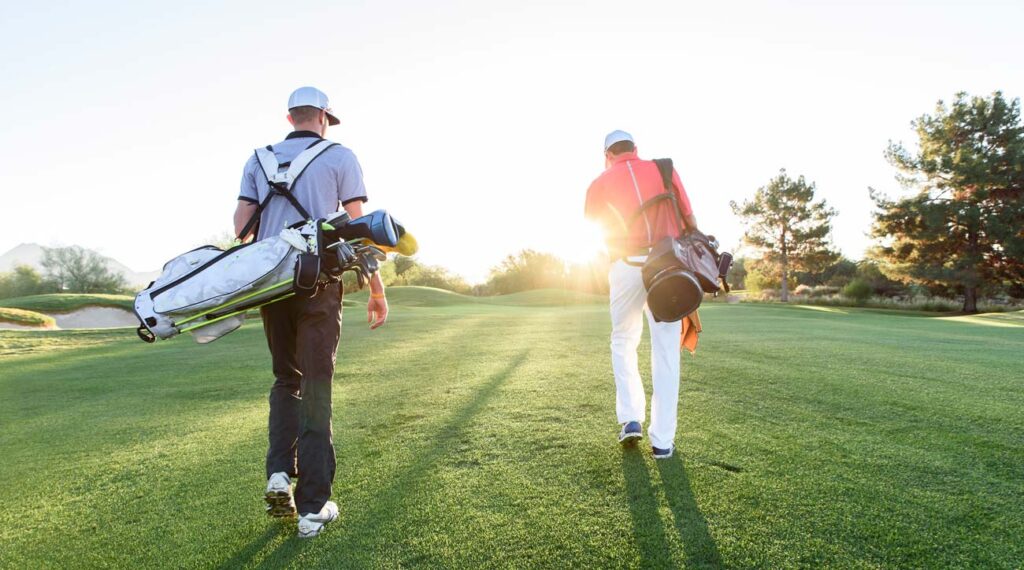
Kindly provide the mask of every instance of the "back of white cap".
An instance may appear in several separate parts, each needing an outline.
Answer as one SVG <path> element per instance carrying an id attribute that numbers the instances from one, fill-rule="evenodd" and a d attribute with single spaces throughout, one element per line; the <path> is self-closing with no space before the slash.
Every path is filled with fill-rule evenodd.
<path id="1" fill-rule="evenodd" d="M 604 146 L 604 150 L 606 151 L 613 145 L 619 142 L 625 141 L 634 142 L 633 137 L 627 132 L 620 130 L 615 130 L 608 134 L 605 139 Z"/>
<path id="2" fill-rule="evenodd" d="M 304 86 L 293 91 L 289 98 L 288 105 L 289 110 L 298 107 L 309 106 L 324 110 L 328 116 L 329 124 L 336 125 L 339 121 L 331 109 L 329 100 L 326 94 L 314 87 L 308 86 Z"/>

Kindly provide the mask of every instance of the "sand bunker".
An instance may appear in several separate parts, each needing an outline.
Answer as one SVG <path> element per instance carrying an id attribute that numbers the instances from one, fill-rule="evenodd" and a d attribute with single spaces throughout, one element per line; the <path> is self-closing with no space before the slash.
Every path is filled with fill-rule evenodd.
<path id="1" fill-rule="evenodd" d="M 60 329 L 89 329 L 137 326 L 138 321 L 134 314 L 124 309 L 109 307 L 88 307 L 62 314 L 50 314 L 55 320 Z"/>

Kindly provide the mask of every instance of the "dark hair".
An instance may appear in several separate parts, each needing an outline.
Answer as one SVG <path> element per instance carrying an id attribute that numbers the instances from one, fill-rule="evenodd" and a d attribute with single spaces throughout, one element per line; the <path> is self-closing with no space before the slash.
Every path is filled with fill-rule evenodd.
<path id="1" fill-rule="evenodd" d="M 610 146 L 607 150 L 609 152 L 613 155 L 618 155 L 627 152 L 633 152 L 636 148 L 634 142 L 625 140 L 617 142 Z"/>
<path id="2" fill-rule="evenodd" d="M 322 109 L 312 106 L 302 106 L 289 109 L 289 114 L 294 122 L 301 123 L 307 122 L 317 118 Z"/>

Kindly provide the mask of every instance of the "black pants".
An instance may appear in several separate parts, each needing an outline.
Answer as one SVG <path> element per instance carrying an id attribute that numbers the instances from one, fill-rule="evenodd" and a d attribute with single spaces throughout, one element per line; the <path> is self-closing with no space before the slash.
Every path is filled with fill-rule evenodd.
<path id="1" fill-rule="evenodd" d="M 341 331 L 340 284 L 335 283 L 327 287 L 312 299 L 291 298 L 261 308 L 265 332 L 271 353 L 275 380 L 269 399 L 269 448 L 266 460 L 267 477 L 276 472 L 284 472 L 298 479 L 295 490 L 296 507 L 300 514 L 319 512 L 331 495 L 336 465 L 332 436 L 332 383 L 336 353 Z"/>

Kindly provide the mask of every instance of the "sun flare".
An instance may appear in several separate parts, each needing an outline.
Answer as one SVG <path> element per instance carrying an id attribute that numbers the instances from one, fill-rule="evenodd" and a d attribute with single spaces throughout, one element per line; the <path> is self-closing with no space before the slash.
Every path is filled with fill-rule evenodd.
<path id="1" fill-rule="evenodd" d="M 552 240 L 551 252 L 572 264 L 584 264 L 593 261 L 605 250 L 603 233 L 599 225 L 584 219 L 578 219 L 560 226 L 558 233 L 551 236 Z"/>

